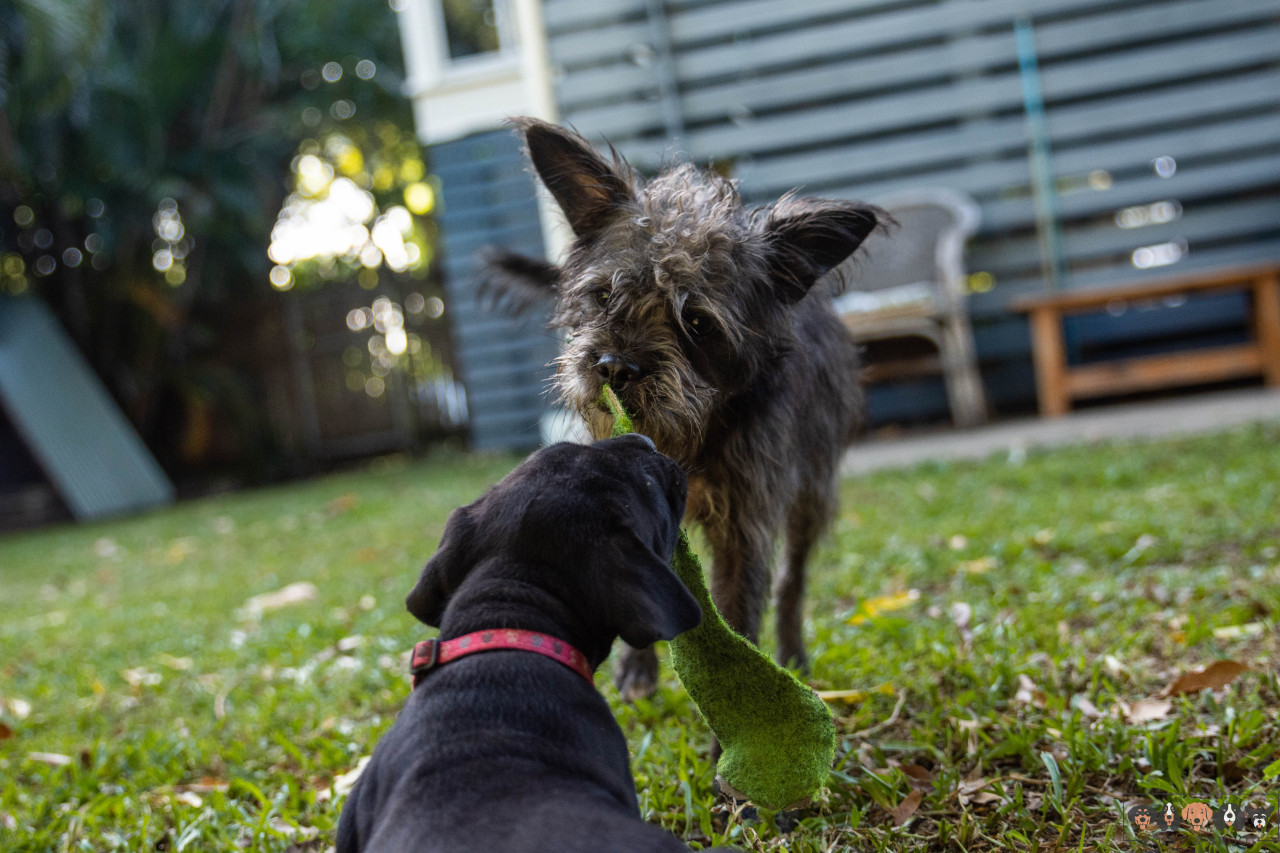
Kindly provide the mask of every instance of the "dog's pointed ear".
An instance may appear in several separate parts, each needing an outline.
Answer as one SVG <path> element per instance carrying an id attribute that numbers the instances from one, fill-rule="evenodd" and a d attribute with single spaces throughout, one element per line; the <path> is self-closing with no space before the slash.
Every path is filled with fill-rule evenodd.
<path id="1" fill-rule="evenodd" d="M 429 626 L 438 628 L 443 614 L 452 596 L 475 564 L 474 543 L 474 525 L 470 505 L 453 510 L 448 520 L 438 549 L 425 566 L 416 585 L 406 598 L 406 607 L 413 616 Z"/>
<path id="2" fill-rule="evenodd" d="M 613 566 L 606 581 L 611 586 L 611 593 L 606 600 L 606 618 L 612 623 L 611 627 L 632 648 L 644 648 L 659 640 L 668 640 L 697 626 L 702 621 L 702 611 L 696 600 L 667 563 L 657 554 L 649 551 L 639 558 L 634 551 L 624 554 L 619 550 L 617 564 Z"/>
<path id="3" fill-rule="evenodd" d="M 612 163 L 601 156 L 581 136 L 551 124 L 532 118 L 513 118 L 512 123 L 523 135 L 530 160 L 541 180 L 557 201 L 575 234 L 580 237 L 590 236 L 612 221 L 618 209 L 634 200 L 633 177 L 628 167 L 615 157 Z"/>
<path id="4" fill-rule="evenodd" d="M 520 315 L 535 306 L 551 307 L 555 299 L 560 270 L 558 266 L 547 261 L 491 245 L 477 252 L 477 292 L 481 300 L 514 316 Z"/>
<path id="5" fill-rule="evenodd" d="M 879 224 L 888 220 L 886 212 L 873 206 L 851 201 L 784 197 L 771 209 L 765 225 L 769 246 L 769 260 L 771 276 L 776 285 L 779 298 L 790 305 L 805 296 L 817 280 L 848 258 Z"/>

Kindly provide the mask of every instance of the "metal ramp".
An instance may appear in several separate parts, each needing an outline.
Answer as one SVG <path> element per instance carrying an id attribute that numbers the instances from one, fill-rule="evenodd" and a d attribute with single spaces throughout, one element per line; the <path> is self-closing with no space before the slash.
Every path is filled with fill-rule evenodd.
<path id="1" fill-rule="evenodd" d="M 36 298 L 0 298 L 0 405 L 32 454 L 77 521 L 120 514 L 173 501 L 174 487 L 47 307 Z"/>

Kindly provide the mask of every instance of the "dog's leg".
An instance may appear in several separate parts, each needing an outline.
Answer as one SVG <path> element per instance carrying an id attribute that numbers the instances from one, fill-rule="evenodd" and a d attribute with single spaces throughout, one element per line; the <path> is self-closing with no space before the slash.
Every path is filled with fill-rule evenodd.
<path id="1" fill-rule="evenodd" d="M 807 658 L 802 637 L 803 606 L 808 558 L 826 522 L 826 514 L 823 510 L 824 501 L 805 495 L 795 503 L 787 520 L 787 537 L 784 557 L 775 586 L 777 650 L 777 661 L 783 665 L 807 671 Z"/>
<path id="2" fill-rule="evenodd" d="M 656 691 L 659 665 L 655 650 L 652 646 L 642 649 L 636 649 L 624 644 L 614 667 L 614 684 L 627 702 L 633 701 L 651 696 Z"/>
<path id="3" fill-rule="evenodd" d="M 713 600 L 730 627 L 754 643 L 758 642 L 762 615 L 767 597 L 770 572 L 771 539 L 767 531 L 738 523 L 736 519 L 731 518 L 715 526 L 708 526 L 706 532 L 712 551 L 711 592 Z"/>

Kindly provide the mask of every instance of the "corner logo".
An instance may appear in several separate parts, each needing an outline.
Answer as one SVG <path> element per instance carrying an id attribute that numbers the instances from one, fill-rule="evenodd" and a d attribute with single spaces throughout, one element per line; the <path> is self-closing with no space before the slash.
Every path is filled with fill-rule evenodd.
<path id="1" fill-rule="evenodd" d="M 1263 834 L 1273 826 L 1274 816 L 1270 808 L 1265 805 L 1255 808 L 1247 804 L 1225 803 L 1216 809 L 1203 802 L 1191 802 L 1179 809 L 1171 802 L 1135 805 L 1128 810 L 1127 817 L 1135 833 L 1171 832 L 1181 829 L 1196 833 L 1212 832 L 1215 827 L 1220 833 L 1234 832 L 1248 834 Z"/>

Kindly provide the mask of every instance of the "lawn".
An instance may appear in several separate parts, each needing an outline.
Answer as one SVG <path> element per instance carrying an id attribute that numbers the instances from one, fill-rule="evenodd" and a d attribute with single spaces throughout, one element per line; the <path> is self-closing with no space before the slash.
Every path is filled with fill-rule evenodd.
<path id="1" fill-rule="evenodd" d="M 1084 447 L 878 474 L 845 483 L 843 513 L 812 569 L 807 628 L 816 688 L 848 693 L 832 703 L 843 735 L 827 794 L 799 819 L 729 812 L 712 797 L 708 736 L 668 667 L 653 700 L 622 705 L 603 671 L 597 678 L 630 742 L 642 811 L 696 846 L 722 842 L 753 850 L 1104 850 L 1135 848 L 1123 811 L 1139 802 L 1280 805 L 1280 735 L 1277 624 L 1280 594 L 1280 427 L 1272 425 L 1193 439 Z M 404 611 L 402 600 L 438 540 L 446 515 L 509 471 L 514 458 L 440 455 L 417 461 L 383 459 L 365 469 L 303 484 L 193 502 L 138 518 L 0 537 L 0 847 L 4 850 L 322 850 L 329 847 L 341 804 L 341 779 L 387 728 L 409 691 L 403 653 L 427 632 Z M 1157 696 L 1180 676 L 1220 659 L 1245 664 L 1248 672 L 1222 666 L 1227 686 Z M 1224 849 L 1223 837 L 1182 835 L 1179 848 Z M 1254 849 L 1279 850 L 1274 829 Z M 1232 832 L 1230 850 L 1251 842 Z"/>

